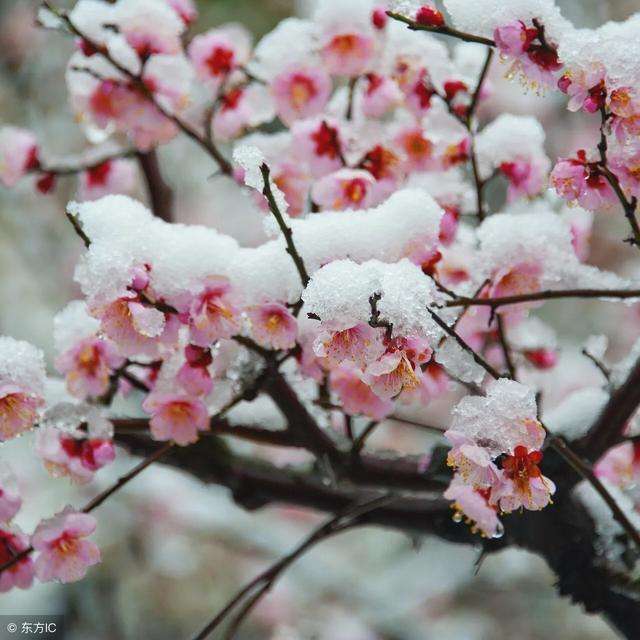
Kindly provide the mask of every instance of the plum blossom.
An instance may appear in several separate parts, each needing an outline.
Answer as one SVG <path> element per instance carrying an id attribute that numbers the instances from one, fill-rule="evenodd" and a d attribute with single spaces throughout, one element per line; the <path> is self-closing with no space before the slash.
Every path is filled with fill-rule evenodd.
<path id="1" fill-rule="evenodd" d="M 71 394 L 81 399 L 92 398 L 98 398 L 108 392 L 112 372 L 124 363 L 124 358 L 120 355 L 112 342 L 95 337 L 86 337 L 58 357 L 56 361 L 56 368 L 66 377 L 67 387 Z"/>
<path id="2" fill-rule="evenodd" d="M 0 442 L 14 438 L 32 427 L 37 419 L 39 407 L 43 404 L 43 400 L 26 389 L 16 384 L 0 384 Z"/>
<path id="3" fill-rule="evenodd" d="M 383 343 L 381 330 L 373 328 L 366 324 L 361 323 L 349 328 L 334 332 L 321 332 L 314 343 L 314 352 L 318 357 L 326 359 L 328 364 L 333 367 L 347 361 L 355 363 L 358 367 L 363 368 L 381 356 L 386 351 Z"/>
<path id="4" fill-rule="evenodd" d="M 27 589 L 32 585 L 34 576 L 34 566 L 33 559 L 27 555 L 0 573 L 0 593 L 4 593 L 15 587 L 22 589 Z M 0 523 L 0 565 L 8 562 L 21 552 L 29 548 L 29 538 L 15 525 Z"/>
<path id="5" fill-rule="evenodd" d="M 262 85 L 257 84 L 237 85 L 219 97 L 220 106 L 213 116 L 212 128 L 215 139 L 229 140 L 239 136 L 247 129 L 271 120 L 273 116 L 273 111 L 271 107 L 268 93 Z"/>
<path id="6" fill-rule="evenodd" d="M 418 127 L 410 127 L 401 131 L 396 137 L 395 142 L 403 155 L 405 169 L 410 172 L 417 171 L 422 171 L 434 168 L 436 161 L 434 155 L 434 147 L 433 143 L 426 135 L 422 128 Z"/>
<path id="7" fill-rule="evenodd" d="M 180 17 L 185 24 L 187 26 L 194 22 L 198 16 L 198 12 L 193 0 L 167 0 L 169 4 Z"/>
<path id="8" fill-rule="evenodd" d="M 199 78 L 204 81 L 215 91 L 220 87 L 230 73 L 248 62 L 251 50 L 251 37 L 244 28 L 234 25 L 227 25 L 195 36 L 188 47 L 188 54 Z"/>
<path id="9" fill-rule="evenodd" d="M 193 344 L 203 347 L 208 347 L 217 340 L 231 337 L 240 330 L 240 312 L 233 300 L 231 284 L 225 277 L 209 277 L 202 291 L 194 297 L 189 307 L 188 320 L 190 331 L 190 339 Z"/>
<path id="10" fill-rule="evenodd" d="M 178 371 L 176 378 L 184 390 L 188 393 L 196 396 L 201 395 L 207 395 L 213 390 L 213 382 L 209 368 L 213 361 L 212 353 L 209 349 L 190 344 L 185 347 L 185 362 Z"/>
<path id="11" fill-rule="evenodd" d="M 547 172 L 548 170 L 547 162 L 540 160 L 535 159 L 531 160 L 517 160 L 501 163 L 500 168 L 501 173 L 506 177 L 509 183 L 507 195 L 508 202 L 511 202 L 520 197 L 533 197 L 539 194 L 545 186 Z"/>
<path id="12" fill-rule="evenodd" d="M 403 391 L 411 391 L 419 386 L 420 380 L 405 350 L 399 349 L 385 354 L 378 360 L 368 365 L 365 373 L 367 382 L 375 393 L 382 398 L 387 399 L 394 398 Z"/>
<path id="13" fill-rule="evenodd" d="M 601 65 L 594 65 L 584 69 L 579 69 L 575 71 L 568 71 L 559 79 L 558 84 L 559 89 L 570 97 L 568 107 L 569 111 L 577 111 L 581 109 L 589 113 L 594 113 L 601 109 L 605 106 L 607 94 L 605 79 L 605 68 Z"/>
<path id="14" fill-rule="evenodd" d="M 494 37 L 497 47 L 504 56 L 514 58 L 510 74 L 520 72 L 535 86 L 550 86 L 554 84 L 557 72 L 562 69 L 563 65 L 559 59 L 556 46 L 546 39 L 544 26 L 535 20 L 533 26 L 529 27 L 523 22 L 518 20 L 496 28 L 494 32 Z"/>
<path id="15" fill-rule="evenodd" d="M 488 503 L 488 490 L 471 487 L 456 474 L 444 494 L 445 498 L 452 501 L 452 507 L 455 511 L 454 519 L 458 520 L 464 518 L 471 526 L 471 531 L 480 533 L 484 537 L 493 538 L 502 536 L 503 527 L 498 517 L 496 507 Z"/>
<path id="16" fill-rule="evenodd" d="M 347 362 L 331 370 L 330 375 L 330 388 L 339 398 L 342 408 L 350 415 L 364 415 L 376 420 L 381 420 L 392 412 L 394 404 L 391 400 L 378 397 L 364 379 L 362 372 L 351 363 Z"/>
<path id="17" fill-rule="evenodd" d="M 579 150 L 574 158 L 568 158 L 560 159 L 551 173 L 550 180 L 558 195 L 569 202 L 576 202 L 585 209 L 596 211 L 609 208 L 617 201 L 614 191 L 596 162 L 588 161 L 585 150 Z"/>
<path id="18" fill-rule="evenodd" d="M 38 145 L 35 135 L 30 131 L 10 126 L 2 126 L 0 130 L 0 183 L 7 187 L 14 187 L 26 173 L 39 167 L 38 152 Z"/>
<path id="19" fill-rule="evenodd" d="M 113 442 L 113 429 L 111 423 L 94 411 L 88 414 L 86 425 L 68 430 L 46 425 L 38 429 L 36 436 L 36 453 L 52 476 L 57 477 L 66 476 L 79 485 L 91 481 L 98 470 L 112 462 L 115 458 L 115 450 Z"/>
<path id="20" fill-rule="evenodd" d="M 611 155 L 609 160 L 611 169 L 618 178 L 623 191 L 630 197 L 640 197 L 640 144 L 638 146 L 627 148 Z"/>
<path id="21" fill-rule="evenodd" d="M 130 193 L 135 188 L 136 174 L 135 163 L 122 159 L 115 159 L 106 161 L 79 174 L 78 194 L 79 199 L 83 201 L 96 200 L 106 195 L 116 193 Z"/>
<path id="22" fill-rule="evenodd" d="M 349 31 L 344 31 L 338 27 L 322 34 L 320 38 L 320 52 L 323 63 L 328 72 L 334 75 L 351 76 L 356 76 L 366 71 L 371 63 L 375 50 L 375 41 L 372 35 L 363 32 Z"/>
<path id="23" fill-rule="evenodd" d="M 20 509 L 22 504 L 22 499 L 19 490 L 17 480 L 8 465 L 0 463 L 0 522 L 7 523 L 13 518 Z"/>
<path id="24" fill-rule="evenodd" d="M 365 86 L 360 95 L 360 105 L 363 115 L 369 118 L 381 118 L 401 102 L 403 94 L 395 81 L 391 78 L 375 74 L 376 73 L 370 73 L 365 76 L 365 80 L 360 82 Z"/>
<path id="25" fill-rule="evenodd" d="M 508 513 L 522 507 L 531 510 L 540 510 L 549 504 L 552 496 L 555 492 L 555 484 L 542 474 L 538 466 L 542 460 L 543 454 L 539 450 L 529 451 L 522 444 L 515 447 L 512 455 L 507 455 L 502 462 L 503 476 L 492 489 L 490 501 L 494 504 L 498 504 L 503 512 Z"/>
<path id="26" fill-rule="evenodd" d="M 34 565 L 35 573 L 40 581 L 47 582 L 56 580 L 65 583 L 77 581 L 84 577 L 89 567 L 99 563 L 101 559 L 100 550 L 94 542 L 86 539 L 96 530 L 96 519 L 89 514 L 78 512 L 67 506 L 63 511 L 50 518 L 41 522 L 36 529 L 32 537 L 31 542 L 34 549 L 38 553 Z"/>
<path id="27" fill-rule="evenodd" d="M 275 101 L 277 114 L 285 124 L 290 125 L 296 120 L 310 118 L 321 113 L 328 101 L 332 88 L 331 77 L 321 68 L 303 67 L 296 65 L 286 69 L 275 77 L 271 83 L 271 91 Z"/>
<path id="28" fill-rule="evenodd" d="M 277 303 L 266 303 L 248 308 L 246 312 L 251 326 L 251 334 L 258 344 L 266 348 L 277 350 L 284 350 L 293 348 L 296 344 L 297 328 L 296 319 L 284 305 Z"/>
<path id="29" fill-rule="evenodd" d="M 339 210 L 346 209 L 363 209 L 368 208 L 374 204 L 372 200 L 375 183 L 374 177 L 367 171 L 356 169 L 349 169 L 345 168 L 319 179 L 312 188 L 311 196 L 313 201 L 323 209 Z"/>
<path id="30" fill-rule="evenodd" d="M 338 123 L 329 119 L 298 120 L 291 126 L 293 152 L 300 161 L 307 164 L 311 173 L 316 178 L 338 170 L 343 166 L 343 160 L 342 151 L 343 143 Z"/>
<path id="31" fill-rule="evenodd" d="M 137 294 L 131 292 L 125 296 L 119 298 L 98 312 L 101 322 L 101 327 L 105 335 L 118 345 L 119 352 L 126 356 L 138 355 L 142 354 L 152 356 L 156 354 L 159 344 L 164 343 L 170 344 L 175 342 L 177 338 L 178 320 L 173 314 L 164 313 L 152 307 L 147 306 L 141 302 Z"/>
<path id="32" fill-rule="evenodd" d="M 162 441 L 174 440 L 179 446 L 185 446 L 197 441 L 199 431 L 205 431 L 209 429 L 208 411 L 202 401 L 197 398 L 186 395 L 171 393 L 162 393 L 155 391 L 144 400 L 143 409 L 151 415 L 150 426 L 151 433 L 154 439 Z"/>
<path id="33" fill-rule="evenodd" d="M 599 478 L 607 480 L 616 486 L 623 487 L 632 486 L 635 484 L 640 473 L 640 448 L 637 443 L 625 442 L 610 448 L 601 459 L 595 464 L 594 471 Z"/>

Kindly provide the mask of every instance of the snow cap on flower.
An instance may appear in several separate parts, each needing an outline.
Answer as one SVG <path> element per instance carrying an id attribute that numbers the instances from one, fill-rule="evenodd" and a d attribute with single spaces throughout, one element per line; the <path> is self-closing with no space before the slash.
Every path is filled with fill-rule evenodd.
<path id="1" fill-rule="evenodd" d="M 0 442 L 13 438 L 31 428 L 37 419 L 40 407 L 43 403 L 45 372 L 43 352 L 28 343 L 4 336 L 0 336 Z"/>

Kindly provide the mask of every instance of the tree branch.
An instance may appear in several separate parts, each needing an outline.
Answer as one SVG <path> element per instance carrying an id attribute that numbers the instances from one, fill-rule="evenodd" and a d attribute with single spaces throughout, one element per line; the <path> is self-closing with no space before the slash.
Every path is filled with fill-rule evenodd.
<path id="1" fill-rule="evenodd" d="M 163 179 L 159 164 L 156 150 L 153 149 L 147 152 L 137 152 L 138 161 L 143 173 L 147 187 L 151 208 L 155 216 L 167 222 L 174 222 L 173 207 L 174 198 L 172 190 Z"/>

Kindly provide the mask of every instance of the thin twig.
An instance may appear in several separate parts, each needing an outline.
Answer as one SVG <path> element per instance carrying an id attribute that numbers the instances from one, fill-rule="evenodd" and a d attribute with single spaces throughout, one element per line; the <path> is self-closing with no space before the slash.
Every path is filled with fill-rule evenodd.
<path id="1" fill-rule="evenodd" d="M 273 194 L 270 182 L 270 170 L 267 164 L 263 163 L 260 168 L 264 183 L 263 194 L 267 200 L 271 212 L 277 222 L 286 242 L 286 249 L 293 260 L 303 285 L 306 288 L 310 279 L 306 269 L 302 258 L 298 252 L 293 241 L 293 233 L 290 227 L 286 223 Z"/>
<path id="2" fill-rule="evenodd" d="M 351 451 L 352 455 L 358 455 L 364 447 L 367 439 L 380 423 L 379 421 L 370 421 L 368 425 L 365 428 L 353 442 Z"/>
<path id="3" fill-rule="evenodd" d="M 457 299 L 444 302 L 444 307 L 456 307 L 487 306 L 493 308 L 514 304 L 533 301 L 572 298 L 582 298 L 587 299 L 598 298 L 625 299 L 640 298 L 640 289 L 570 289 L 568 290 L 548 290 L 495 298 L 476 298 L 458 297 Z"/>
<path id="4" fill-rule="evenodd" d="M 471 355 L 474 361 L 486 371 L 495 379 L 502 377 L 498 371 L 494 368 L 478 353 L 468 345 L 464 339 L 430 308 L 426 309 L 436 323 L 451 337 L 455 340 L 462 349 Z"/>
<path id="5" fill-rule="evenodd" d="M 426 31 L 445 35 L 468 42 L 474 42 L 493 47 L 497 46 L 494 40 L 485 37 L 467 33 L 447 26 L 437 27 L 433 27 L 421 24 L 401 14 L 391 11 L 387 11 L 387 15 L 391 18 L 407 25 L 410 30 L 417 31 Z"/>
<path id="6" fill-rule="evenodd" d="M 509 377 L 514 380 L 516 379 L 516 370 L 511 355 L 511 351 L 506 334 L 506 330 L 504 325 L 504 321 L 501 315 L 497 314 L 497 329 L 498 337 L 507 367 L 509 373 Z"/>
<path id="7" fill-rule="evenodd" d="M 385 505 L 394 500 L 394 496 L 385 495 L 377 497 L 369 501 L 351 506 L 345 509 L 316 529 L 291 552 L 257 576 L 235 594 L 231 599 L 201 631 L 192 640 L 204 640 L 219 627 L 229 614 L 243 601 L 245 597 L 250 596 L 230 626 L 231 635 L 227 634 L 226 638 L 231 638 L 263 595 L 269 591 L 284 571 L 308 550 L 323 540 L 357 525 L 360 517 Z"/>

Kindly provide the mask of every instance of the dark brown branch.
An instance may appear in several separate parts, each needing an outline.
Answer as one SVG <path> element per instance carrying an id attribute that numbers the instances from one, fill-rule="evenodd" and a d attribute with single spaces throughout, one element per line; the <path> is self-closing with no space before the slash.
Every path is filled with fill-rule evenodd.
<path id="1" fill-rule="evenodd" d="M 63 160 L 52 164 L 44 163 L 40 163 L 32 171 L 48 173 L 58 176 L 68 176 L 77 174 L 86 171 L 90 171 L 99 167 L 107 162 L 118 159 L 129 158 L 136 155 L 136 151 L 132 149 L 122 149 L 116 151 L 104 154 L 96 157 Z"/>
<path id="2" fill-rule="evenodd" d="M 447 26 L 437 27 L 433 27 L 421 24 L 407 17 L 392 11 L 387 11 L 387 15 L 393 19 L 406 24 L 409 29 L 415 31 L 426 31 L 449 36 L 463 41 L 483 44 L 488 46 L 495 47 L 496 45 L 495 41 L 491 39 L 463 32 Z"/>
<path id="3" fill-rule="evenodd" d="M 91 244 L 91 240 L 84 231 L 82 224 L 79 220 L 76 215 L 72 214 L 69 210 L 66 210 L 65 214 L 67 218 L 73 227 L 76 234 L 80 237 L 84 244 L 85 248 L 89 248 Z"/>
<path id="4" fill-rule="evenodd" d="M 635 412 L 640 404 L 640 359 L 638 359 L 624 383 L 612 394 L 609 400 L 583 440 L 579 444 L 579 449 L 586 459 L 592 462 L 596 461 L 612 446 L 619 440 L 628 421 Z"/>
<path id="5" fill-rule="evenodd" d="M 156 150 L 153 149 L 147 152 L 140 152 L 137 154 L 138 160 L 144 176 L 147 187 L 151 208 L 155 216 L 167 222 L 174 222 L 173 208 L 174 198 L 173 191 L 164 180 L 160 168 Z"/>
<path id="6" fill-rule="evenodd" d="M 471 131 L 472 119 L 475 114 L 484 82 L 487 76 L 493 57 L 493 48 L 489 47 L 487 50 L 486 58 L 476 85 L 472 98 L 472 100 L 467 113 L 467 128 Z"/>
<path id="7" fill-rule="evenodd" d="M 512 359 L 510 346 L 509 345 L 502 316 L 498 314 L 497 317 L 497 325 L 499 342 L 501 347 L 509 375 L 510 379 L 516 379 L 516 370 Z"/>
<path id="8" fill-rule="evenodd" d="M 290 227 L 286 223 L 273 194 L 270 182 L 270 170 L 268 166 L 263 163 L 260 168 L 264 183 L 263 194 L 267 200 L 269 208 L 277 223 L 286 241 L 286 249 L 293 261 L 299 274 L 303 287 L 306 287 L 310 279 L 305 267 L 303 260 L 297 250 L 293 241 L 293 233 Z"/>

